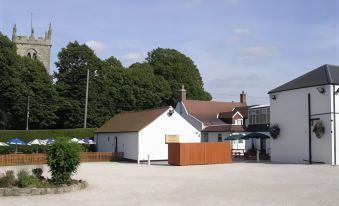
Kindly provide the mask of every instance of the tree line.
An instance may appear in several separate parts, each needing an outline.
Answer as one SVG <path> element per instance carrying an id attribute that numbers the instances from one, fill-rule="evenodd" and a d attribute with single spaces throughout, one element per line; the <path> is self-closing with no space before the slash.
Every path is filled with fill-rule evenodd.
<path id="1" fill-rule="evenodd" d="M 175 105 L 178 100 L 178 91 L 183 83 L 188 91 L 188 98 L 199 100 L 211 100 L 211 95 L 204 90 L 203 83 L 199 70 L 192 60 L 188 57 L 174 49 L 157 48 L 149 52 L 144 62 L 135 63 L 125 68 L 117 58 L 112 56 L 102 61 L 86 44 L 80 44 L 76 41 L 70 43 L 58 53 L 58 59 L 55 64 L 58 70 L 51 76 L 47 74 L 42 63 L 27 57 L 17 56 L 15 44 L 4 35 L 0 33 L 0 129 L 25 129 L 28 97 L 30 110 L 29 123 L 30 129 L 60 128 L 79 128 L 83 127 L 86 87 L 87 70 L 89 70 L 89 91 L 87 127 L 98 127 L 115 114 L 122 111 L 140 110 L 169 105 Z"/>

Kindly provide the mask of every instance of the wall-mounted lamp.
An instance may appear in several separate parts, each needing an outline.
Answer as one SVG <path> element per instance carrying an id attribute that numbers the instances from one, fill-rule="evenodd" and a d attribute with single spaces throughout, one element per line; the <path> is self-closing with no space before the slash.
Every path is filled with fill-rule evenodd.
<path id="1" fill-rule="evenodd" d="M 322 94 L 323 94 L 327 91 L 322 87 L 317 87 L 318 92 Z"/>
<path id="2" fill-rule="evenodd" d="M 275 96 L 274 94 L 270 96 L 272 100 L 276 100 L 277 96 L 276 98 L 276 94 Z"/>
<path id="3" fill-rule="evenodd" d="M 174 111 L 174 109 L 170 109 L 167 114 L 169 117 L 173 115 Z"/>

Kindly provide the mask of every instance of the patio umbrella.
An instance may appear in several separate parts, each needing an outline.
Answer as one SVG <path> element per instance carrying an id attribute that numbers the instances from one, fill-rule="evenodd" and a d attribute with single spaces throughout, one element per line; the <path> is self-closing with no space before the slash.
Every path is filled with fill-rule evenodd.
<path id="1" fill-rule="evenodd" d="M 9 145 L 3 142 L 0 142 L 0 146 L 9 146 Z"/>
<path id="2" fill-rule="evenodd" d="M 33 140 L 27 143 L 27 145 L 41 145 L 42 144 L 41 141 L 42 140 L 36 139 L 34 140 Z"/>
<path id="3" fill-rule="evenodd" d="M 271 138 L 267 135 L 260 133 L 253 132 L 253 133 L 248 134 L 243 137 L 242 139 L 253 139 L 253 138 L 257 139 L 261 138 L 259 139 L 267 139 Z"/>
<path id="4" fill-rule="evenodd" d="M 46 140 L 41 140 L 41 144 L 44 145 L 49 145 L 54 143 L 56 141 L 52 139 L 44 139 Z"/>
<path id="5" fill-rule="evenodd" d="M 27 143 L 29 144 L 26 145 L 37 145 L 37 152 L 38 154 L 39 145 L 42 145 L 42 141 L 41 143 L 42 140 L 38 139 L 34 139 L 36 140 L 33 140 Z"/>
<path id="6" fill-rule="evenodd" d="M 26 143 L 19 139 L 17 138 L 13 138 L 15 139 L 10 139 L 7 143 L 12 145 L 16 145 L 16 148 L 15 153 L 17 153 L 17 145 L 26 145 Z"/>
<path id="7" fill-rule="evenodd" d="M 242 133 L 237 133 L 239 134 L 230 134 L 229 136 L 225 137 L 224 141 L 225 140 L 237 140 L 241 139 L 246 135 Z"/>
<path id="8" fill-rule="evenodd" d="M 70 142 L 77 143 L 82 143 L 80 139 L 76 138 L 72 138 L 70 141 Z"/>
<path id="9" fill-rule="evenodd" d="M 85 138 L 80 141 L 84 142 L 81 144 L 86 144 L 91 145 L 92 144 L 96 144 L 96 142 L 89 138 Z"/>

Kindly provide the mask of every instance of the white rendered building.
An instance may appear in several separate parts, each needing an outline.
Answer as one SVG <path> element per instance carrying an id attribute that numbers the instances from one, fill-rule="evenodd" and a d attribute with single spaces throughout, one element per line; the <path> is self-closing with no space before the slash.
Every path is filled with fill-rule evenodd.
<path id="1" fill-rule="evenodd" d="M 276 162 L 299 163 L 325 163 L 335 165 L 339 165 L 339 152 L 337 148 L 339 148 L 338 132 L 339 124 L 339 106 L 339 78 L 339 66 L 329 65 L 324 65 L 274 89 L 269 92 L 270 98 L 270 117 L 271 125 L 277 124 L 280 129 L 280 135 L 275 139 L 271 139 L 271 160 Z M 324 133 L 317 137 L 314 131 L 315 125 L 323 124 Z"/>
<path id="2" fill-rule="evenodd" d="M 97 150 L 100 152 L 123 152 L 124 158 L 134 160 L 147 160 L 149 155 L 151 160 L 168 160 L 168 146 L 165 141 L 165 136 L 173 136 L 178 137 L 176 141 L 181 142 L 200 142 L 200 132 L 189 123 L 171 107 L 160 108 L 133 112 L 123 112 L 116 115 L 95 131 L 95 139 L 97 143 Z"/>

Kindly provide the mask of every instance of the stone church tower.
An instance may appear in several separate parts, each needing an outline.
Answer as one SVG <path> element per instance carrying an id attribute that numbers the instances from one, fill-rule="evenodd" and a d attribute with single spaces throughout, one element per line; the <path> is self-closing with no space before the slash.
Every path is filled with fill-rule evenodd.
<path id="1" fill-rule="evenodd" d="M 16 31 L 17 33 L 16 25 L 14 25 L 12 33 L 12 41 L 16 44 L 17 50 L 17 54 L 21 56 L 26 56 L 33 59 L 36 59 L 42 62 L 46 69 L 46 72 L 49 73 L 50 67 L 50 60 L 51 40 L 51 33 L 52 35 L 51 23 L 47 32 L 45 32 L 45 37 L 41 37 L 35 38 L 33 26 L 31 29 L 31 35 L 29 36 L 17 36 Z"/>

